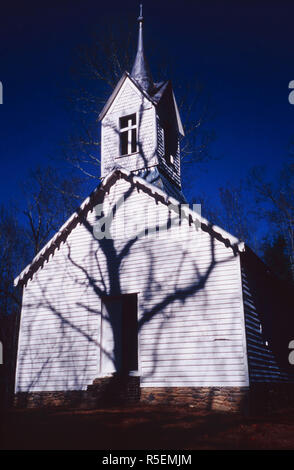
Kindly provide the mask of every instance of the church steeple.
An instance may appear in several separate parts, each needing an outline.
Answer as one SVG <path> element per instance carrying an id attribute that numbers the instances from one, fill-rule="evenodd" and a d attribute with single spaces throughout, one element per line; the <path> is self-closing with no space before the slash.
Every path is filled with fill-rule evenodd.
<path id="1" fill-rule="evenodd" d="M 138 42 L 137 51 L 135 59 L 131 73 L 131 77 L 137 81 L 137 82 L 145 91 L 150 92 L 153 87 L 153 83 L 152 78 L 148 64 L 145 57 L 143 45 L 143 24 L 142 7 L 142 3 L 140 6 L 140 14 L 138 18 L 139 25 Z"/>
<path id="2" fill-rule="evenodd" d="M 138 47 L 132 71 L 124 73 L 105 105 L 99 116 L 102 122 L 101 135 L 101 173 L 102 179 L 115 168 L 123 168 L 143 178 L 150 183 L 160 188 L 165 192 L 179 201 L 183 201 L 185 196 L 181 193 L 180 150 L 180 138 L 184 133 L 178 109 L 170 81 L 153 82 L 151 74 L 144 54 L 143 41 L 143 26 L 142 5 L 140 5 Z"/>

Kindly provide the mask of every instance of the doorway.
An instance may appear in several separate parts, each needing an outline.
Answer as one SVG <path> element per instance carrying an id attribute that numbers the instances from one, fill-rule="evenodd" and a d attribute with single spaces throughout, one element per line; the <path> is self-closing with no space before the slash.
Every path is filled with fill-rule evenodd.
<path id="1" fill-rule="evenodd" d="M 127 373 L 138 370 L 138 309 L 137 294 L 126 294 L 117 296 L 107 296 L 102 299 L 102 310 L 101 341 L 100 371 L 105 374 L 114 372 Z"/>

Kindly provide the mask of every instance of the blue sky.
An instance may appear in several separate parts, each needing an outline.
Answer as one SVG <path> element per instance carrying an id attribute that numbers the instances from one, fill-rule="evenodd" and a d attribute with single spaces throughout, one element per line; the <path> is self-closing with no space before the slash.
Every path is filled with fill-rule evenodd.
<path id="1" fill-rule="evenodd" d="M 293 22 L 294 2 L 244 1 L 160 1 L 150 0 L 144 2 L 144 30 L 147 59 L 149 41 L 156 42 L 157 48 L 151 52 L 159 56 L 167 54 L 172 58 L 178 79 L 195 72 L 211 97 L 216 116 L 210 126 L 217 133 L 212 153 L 221 158 L 208 164 L 205 172 L 195 170 L 195 192 L 207 193 L 209 197 L 214 197 L 218 186 L 239 182 L 253 165 L 265 165 L 273 178 L 287 154 L 287 146 L 293 136 L 294 108 L 288 101 L 288 84 L 294 77 Z M 91 31 L 99 32 L 105 24 L 118 23 L 123 15 L 134 15 L 134 32 L 137 28 L 138 2 L 128 0 L 124 2 L 104 2 L 85 0 L 35 2 L 27 1 L 1 6 L 0 50 L 1 56 L 0 79 L 3 85 L 4 102 L 0 107 L 0 151 L 1 161 L 0 184 L 0 204 L 12 198 L 20 198 L 19 184 L 25 179 L 29 169 L 37 165 L 46 165 L 58 155 L 61 140 L 67 137 L 72 125 L 71 118 L 64 108 L 65 90 L 70 82 L 70 70 L 74 57 L 75 47 L 88 41 Z"/>

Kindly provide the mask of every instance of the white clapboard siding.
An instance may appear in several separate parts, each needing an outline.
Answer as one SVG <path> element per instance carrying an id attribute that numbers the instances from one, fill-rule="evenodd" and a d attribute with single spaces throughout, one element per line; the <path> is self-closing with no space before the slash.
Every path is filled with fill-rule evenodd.
<path id="1" fill-rule="evenodd" d="M 60 247 L 43 267 L 37 271 L 24 289 L 23 303 L 21 319 L 16 381 L 16 391 L 64 390 L 85 389 L 97 374 L 101 304 L 96 305 L 96 309 L 89 310 L 87 278 L 83 272 L 70 261 L 69 254 L 77 264 L 87 267 L 88 251 L 91 246 L 91 236 L 84 226 L 79 224 Z M 81 236 L 84 241 L 88 238 L 88 243 L 79 243 Z M 54 290 L 50 287 L 54 281 Z"/>
<path id="2" fill-rule="evenodd" d="M 102 176 L 106 175 L 113 168 L 116 163 L 128 170 L 134 170 L 156 165 L 158 161 L 156 154 L 156 144 L 155 109 L 153 104 L 139 92 L 138 88 L 134 85 L 130 79 L 126 78 L 113 104 L 109 109 L 102 121 L 102 163 L 101 168 Z M 140 152 L 133 154 L 131 160 L 129 156 L 124 157 L 119 155 L 119 117 L 137 113 L 138 139 L 140 143 Z"/>
<path id="3" fill-rule="evenodd" d="M 101 362 L 101 296 L 122 293 L 138 293 L 139 349 L 139 371 L 141 378 L 141 386 L 240 386 L 248 384 L 247 363 L 239 257 L 234 255 L 231 249 L 205 232 L 195 232 L 187 223 L 181 226 L 181 240 L 170 237 L 168 232 L 164 238 L 141 238 L 131 243 L 124 257 L 118 259 L 128 240 L 121 239 L 110 241 L 117 258 L 109 260 L 105 254 L 105 240 L 100 244 L 88 228 L 95 225 L 95 210 L 88 213 L 87 224 L 78 224 L 44 265 L 33 276 L 24 289 L 20 331 L 16 383 L 16 391 L 64 390 L 85 389 L 96 377 L 103 375 L 103 369 L 111 370 L 111 343 L 104 344 L 108 363 Z M 169 215 L 166 206 L 141 190 L 133 188 L 125 202 L 124 216 L 131 219 L 135 209 L 143 216 L 147 211 L 156 213 L 163 221 Z M 104 197 L 113 203 L 123 194 L 130 190 L 130 183 L 124 180 L 118 180 Z M 119 225 L 123 223 L 122 211 L 117 215 Z"/>

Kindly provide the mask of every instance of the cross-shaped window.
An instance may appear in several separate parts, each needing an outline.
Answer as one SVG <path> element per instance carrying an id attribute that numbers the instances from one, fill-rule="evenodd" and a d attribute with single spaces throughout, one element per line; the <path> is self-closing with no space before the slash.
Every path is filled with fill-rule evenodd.
<path id="1" fill-rule="evenodd" d="M 126 116 L 119 118 L 120 136 L 120 155 L 126 155 L 137 152 L 137 131 L 136 114 Z"/>

